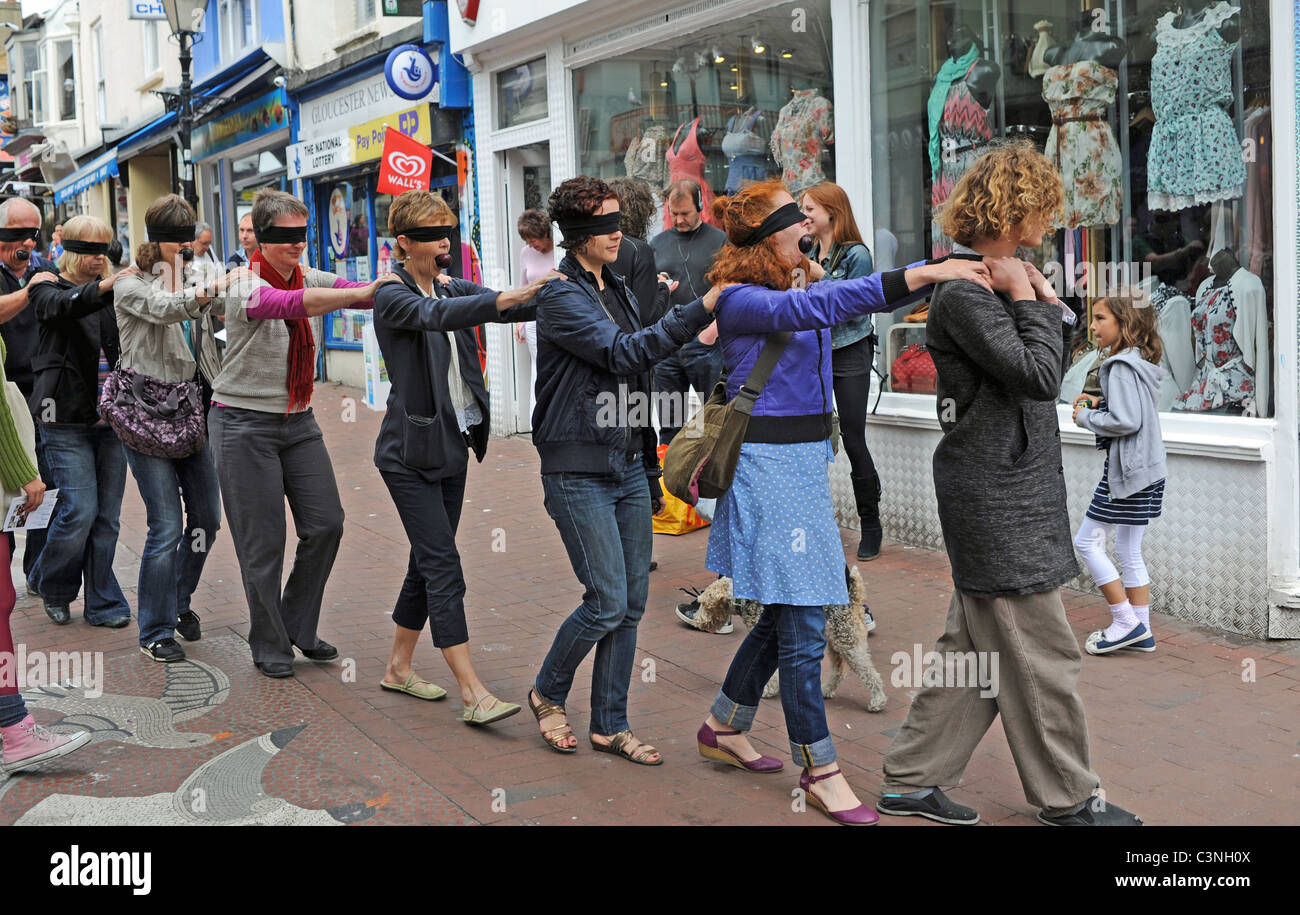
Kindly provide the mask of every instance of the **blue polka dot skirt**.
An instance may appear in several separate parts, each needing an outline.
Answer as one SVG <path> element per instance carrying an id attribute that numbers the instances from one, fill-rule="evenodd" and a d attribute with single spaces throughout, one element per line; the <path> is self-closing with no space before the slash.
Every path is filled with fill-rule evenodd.
<path id="1" fill-rule="evenodd" d="M 764 604 L 815 606 L 848 603 L 843 545 L 834 516 L 829 483 L 829 464 L 835 458 L 829 441 L 789 444 L 743 443 L 733 485 L 718 502 L 709 536 L 706 566 L 711 571 L 732 578 L 735 598 L 756 600 Z"/>

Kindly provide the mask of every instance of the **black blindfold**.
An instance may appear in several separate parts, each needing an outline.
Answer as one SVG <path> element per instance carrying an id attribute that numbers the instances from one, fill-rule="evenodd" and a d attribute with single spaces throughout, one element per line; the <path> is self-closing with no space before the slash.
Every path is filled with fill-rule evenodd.
<path id="1" fill-rule="evenodd" d="M 799 208 L 796 203 L 792 202 L 778 208 L 768 215 L 751 236 L 739 245 L 745 247 L 749 247 L 755 245 L 763 239 L 789 227 L 803 222 L 807 217 Z"/>
<path id="2" fill-rule="evenodd" d="M 438 241 L 451 238 L 456 230 L 457 226 L 436 225 L 438 226 L 418 226 L 405 229 L 397 234 L 405 236 L 413 241 L 422 242 Z"/>
<path id="3" fill-rule="evenodd" d="M 40 228 L 32 228 L 18 227 L 16 228 L 0 228 L 0 242 L 5 243 L 22 242 L 30 239 L 34 241 L 38 239 L 40 232 Z"/>
<path id="4" fill-rule="evenodd" d="M 194 242 L 195 234 L 195 225 L 181 226 L 171 226 L 147 225 L 146 228 L 148 241 L 154 243 L 175 243 L 188 244 Z"/>
<path id="5" fill-rule="evenodd" d="M 304 225 L 291 227 L 283 226 L 272 226 L 260 231 L 255 230 L 256 238 L 259 244 L 301 244 L 307 241 L 307 229 Z"/>
<path id="6" fill-rule="evenodd" d="M 598 216 L 594 215 L 578 220 L 560 222 L 559 225 L 565 241 L 592 236 L 609 235 L 619 231 L 620 214 L 618 211 Z"/>
<path id="7" fill-rule="evenodd" d="M 107 255 L 109 247 L 109 242 L 95 242 L 79 240 L 64 239 L 63 247 L 66 252 L 84 255 Z"/>

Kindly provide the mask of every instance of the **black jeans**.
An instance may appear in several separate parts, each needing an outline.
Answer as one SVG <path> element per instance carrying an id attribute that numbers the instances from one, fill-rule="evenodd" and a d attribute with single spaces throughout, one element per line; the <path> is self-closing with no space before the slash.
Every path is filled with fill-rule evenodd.
<path id="1" fill-rule="evenodd" d="M 718 345 L 707 346 L 691 340 L 675 353 L 653 366 L 652 389 L 656 395 L 654 401 L 657 405 L 661 445 L 669 444 L 687 419 L 685 407 L 690 388 L 694 387 L 702 400 L 706 400 L 720 376 L 723 367 L 721 351 Z M 670 395 L 665 399 L 669 409 L 662 411 L 660 395 Z"/>
<path id="2" fill-rule="evenodd" d="M 875 351 L 868 336 L 859 341 L 832 351 L 833 386 L 844 450 L 849 459 L 856 494 L 859 486 L 868 487 L 873 494 L 878 481 L 878 474 L 865 439 L 866 418 L 871 378 L 871 362 Z M 847 374 L 840 374 L 846 368 L 850 369 Z"/>
<path id="3" fill-rule="evenodd" d="M 431 482 L 415 474 L 381 471 L 411 545 L 408 570 L 392 614 L 393 622 L 404 628 L 420 631 L 428 621 L 435 646 L 442 649 L 468 643 L 468 635 L 464 606 L 466 587 L 455 539 L 463 505 L 467 471 Z"/>

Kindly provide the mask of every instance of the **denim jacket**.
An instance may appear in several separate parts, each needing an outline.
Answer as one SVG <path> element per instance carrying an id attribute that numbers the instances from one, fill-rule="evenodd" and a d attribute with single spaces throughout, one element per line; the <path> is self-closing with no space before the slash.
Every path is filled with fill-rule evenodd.
<path id="1" fill-rule="evenodd" d="M 865 245 L 858 243 L 846 247 L 839 244 L 833 245 L 825 258 L 820 259 L 819 263 L 827 271 L 823 281 L 834 281 L 850 279 L 868 275 L 874 271 L 871 253 Z M 835 325 L 831 330 L 832 349 L 836 349 L 859 341 L 873 332 L 872 315 L 863 315 Z"/>

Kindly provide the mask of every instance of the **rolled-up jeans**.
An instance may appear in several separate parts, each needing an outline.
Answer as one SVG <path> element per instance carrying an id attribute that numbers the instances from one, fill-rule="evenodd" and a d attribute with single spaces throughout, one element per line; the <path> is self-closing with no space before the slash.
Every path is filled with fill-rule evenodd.
<path id="1" fill-rule="evenodd" d="M 543 700 L 563 705 L 567 699 L 578 664 L 595 648 L 591 693 L 591 732 L 605 737 L 628 729 L 627 698 L 634 661 L 638 624 L 644 612 L 648 592 L 652 537 L 651 506 L 644 467 L 635 464 L 611 473 L 550 473 L 542 475 L 546 509 L 556 524 L 575 573 L 584 587 L 583 602 L 562 623 L 536 677 L 535 688 Z"/>
<path id="2" fill-rule="evenodd" d="M 32 574 L 37 589 L 48 604 L 66 605 L 75 600 L 84 578 L 86 621 L 95 625 L 130 616 L 130 608 L 112 569 L 120 526 L 120 510 L 125 484 L 126 467 L 123 446 L 111 427 L 101 422 L 93 425 L 43 424 L 40 431 L 45 460 L 51 475 L 46 487 L 60 490 L 47 535 Z"/>
<path id="3" fill-rule="evenodd" d="M 157 640 L 172 637 L 180 614 L 187 612 L 220 523 L 221 507 L 217 476 L 206 442 L 201 450 L 187 458 L 171 459 L 143 454 L 127 447 L 125 453 L 145 505 L 148 529 L 140 564 L 138 599 L 139 641 L 146 646 Z"/>
<path id="4" fill-rule="evenodd" d="M 723 684 L 710 710 L 713 717 L 730 728 L 744 732 L 751 729 L 763 688 L 775 671 L 780 670 L 780 697 L 785 717 L 792 758 L 806 768 L 829 764 L 837 758 L 826 721 L 821 684 L 821 663 L 825 650 L 825 610 L 823 606 L 765 605 L 757 623 L 749 632 L 733 659 Z"/>

